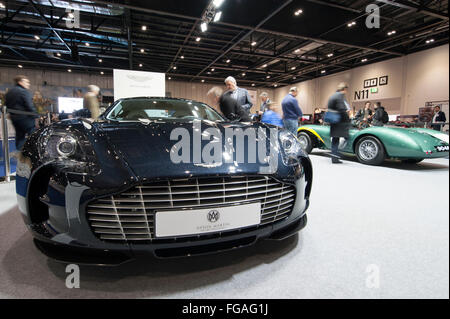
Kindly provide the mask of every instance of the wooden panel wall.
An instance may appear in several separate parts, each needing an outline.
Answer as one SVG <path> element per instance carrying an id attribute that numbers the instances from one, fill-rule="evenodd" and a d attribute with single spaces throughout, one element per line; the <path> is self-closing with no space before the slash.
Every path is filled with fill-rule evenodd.
<path id="1" fill-rule="evenodd" d="M 40 91 L 44 85 L 44 80 L 50 86 L 63 86 L 86 87 L 91 84 L 97 85 L 102 89 L 113 89 L 113 77 L 106 75 L 82 73 L 73 71 L 72 73 L 64 72 L 50 71 L 35 69 L 23 69 L 0 66 L 0 87 L 7 85 L 12 85 L 14 77 L 20 74 L 25 75 L 29 77 L 32 85 L 32 91 Z M 172 97 L 190 99 L 206 103 L 214 107 L 213 100 L 207 97 L 207 93 L 212 87 L 217 85 L 195 82 L 170 81 L 166 81 L 166 92 L 170 92 Z M 257 91 L 257 102 L 252 111 L 258 110 L 261 102 L 259 95 L 264 91 L 268 93 L 273 101 L 274 89 L 261 89 L 250 87 L 244 87 L 249 90 L 253 90 Z"/>
<path id="2" fill-rule="evenodd" d="M 14 77 L 18 75 L 24 75 L 29 77 L 32 85 L 31 89 L 34 91 L 39 90 L 43 87 L 45 82 L 50 86 L 62 86 L 85 87 L 93 83 L 103 89 L 113 89 L 113 81 L 112 76 L 100 75 L 72 71 L 72 73 L 67 72 L 50 71 L 35 69 L 23 69 L 7 67 L 0 67 L 0 85 L 13 84 Z"/>

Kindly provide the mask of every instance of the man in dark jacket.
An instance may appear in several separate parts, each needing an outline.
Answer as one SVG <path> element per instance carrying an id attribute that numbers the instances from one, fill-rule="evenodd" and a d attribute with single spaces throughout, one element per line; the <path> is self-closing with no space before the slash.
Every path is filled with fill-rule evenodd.
<path id="1" fill-rule="evenodd" d="M 298 90 L 296 87 L 292 87 L 289 91 L 289 94 L 282 100 L 283 122 L 286 129 L 296 136 L 297 136 L 298 126 L 298 121 L 302 118 L 303 114 L 299 106 L 298 102 L 296 98 L 298 94 Z"/>
<path id="2" fill-rule="evenodd" d="M 8 91 L 5 97 L 5 104 L 7 109 L 22 112 L 30 112 L 37 113 L 32 101 L 32 96 L 29 90 L 30 86 L 30 82 L 28 78 L 24 76 L 18 76 L 14 79 L 16 86 Z M 24 144 L 28 135 L 29 135 L 35 130 L 36 126 L 35 121 L 36 115 L 24 114 L 17 114 L 13 112 L 10 112 L 11 120 L 15 129 L 16 135 L 16 147 L 17 151 L 20 151 Z"/>
<path id="3" fill-rule="evenodd" d="M 330 98 L 328 102 L 328 110 L 330 111 L 339 113 L 340 119 L 338 123 L 329 124 L 331 126 L 330 130 L 332 157 L 332 164 L 343 163 L 338 159 L 340 158 L 339 149 L 339 144 L 341 136 L 342 137 L 348 140 L 349 136 L 349 126 L 350 120 L 348 114 L 349 109 L 349 105 L 345 98 L 347 92 L 348 86 L 346 83 L 340 83 L 338 86 L 337 92 L 333 94 Z"/>
<path id="4" fill-rule="evenodd" d="M 223 94 L 223 90 L 218 87 L 214 87 L 206 94 L 213 97 L 215 103 L 219 104 L 220 112 L 229 120 L 238 120 L 242 122 L 248 122 L 251 120 L 249 116 L 246 111 L 242 108 L 234 98 L 228 94 Z"/>
<path id="5" fill-rule="evenodd" d="M 375 126 L 384 126 L 384 124 L 388 123 L 389 119 L 389 117 L 384 107 L 382 107 L 380 102 L 376 102 L 375 105 L 375 113 L 373 116 L 372 125 Z"/>
<path id="6" fill-rule="evenodd" d="M 431 128 L 437 131 L 441 131 L 443 125 L 446 121 L 446 117 L 445 113 L 441 111 L 441 107 L 440 106 L 436 106 L 434 109 L 434 114 L 432 120 Z"/>

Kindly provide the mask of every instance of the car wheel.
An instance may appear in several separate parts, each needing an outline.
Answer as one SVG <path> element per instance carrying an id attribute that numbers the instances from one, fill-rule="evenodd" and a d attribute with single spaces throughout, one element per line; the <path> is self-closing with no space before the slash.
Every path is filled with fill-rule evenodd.
<path id="1" fill-rule="evenodd" d="M 312 151 L 313 147 L 313 143 L 311 138 L 308 134 L 304 132 L 300 132 L 298 135 L 298 139 L 301 146 L 303 150 L 304 151 L 308 154 Z"/>
<path id="2" fill-rule="evenodd" d="M 416 164 L 424 160 L 425 159 L 408 159 L 406 160 L 402 160 L 402 163 L 407 164 Z"/>
<path id="3" fill-rule="evenodd" d="M 359 140 L 356 146 L 356 154 L 359 161 L 364 164 L 371 165 L 379 165 L 383 163 L 386 157 L 384 148 L 381 142 L 376 138 L 371 136 L 369 137 L 364 137 Z"/>

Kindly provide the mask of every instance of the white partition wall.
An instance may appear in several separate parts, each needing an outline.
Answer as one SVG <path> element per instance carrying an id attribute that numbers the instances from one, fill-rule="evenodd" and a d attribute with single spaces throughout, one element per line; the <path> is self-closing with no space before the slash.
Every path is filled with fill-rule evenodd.
<path id="1" fill-rule="evenodd" d="M 115 100 L 123 98 L 149 96 L 156 97 L 165 97 L 165 74 L 161 73 L 125 70 L 114 69 L 114 98 Z"/>

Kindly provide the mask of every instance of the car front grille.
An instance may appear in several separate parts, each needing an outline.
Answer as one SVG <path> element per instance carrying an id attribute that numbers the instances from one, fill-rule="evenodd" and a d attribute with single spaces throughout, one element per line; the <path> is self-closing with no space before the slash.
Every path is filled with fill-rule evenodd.
<path id="1" fill-rule="evenodd" d="M 156 211 L 169 210 L 198 209 L 212 207 L 217 207 L 261 202 L 261 223 L 256 227 L 265 226 L 277 222 L 289 216 L 295 203 L 296 191 L 295 186 L 279 182 L 272 178 L 264 176 L 250 177 L 251 176 L 238 177 L 193 178 L 153 182 L 132 188 L 120 194 L 95 200 L 87 206 L 87 215 L 91 228 L 96 236 L 102 240 L 116 242 L 120 241 L 140 243 L 157 240 L 154 235 L 154 218 Z M 225 236 L 227 232 L 222 232 L 219 236 Z"/>

